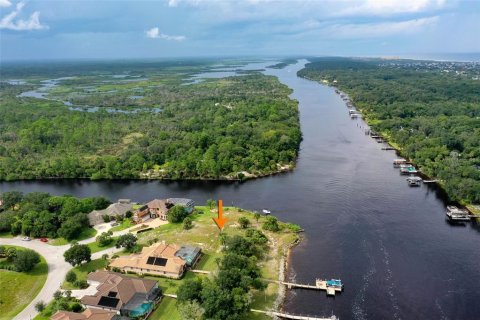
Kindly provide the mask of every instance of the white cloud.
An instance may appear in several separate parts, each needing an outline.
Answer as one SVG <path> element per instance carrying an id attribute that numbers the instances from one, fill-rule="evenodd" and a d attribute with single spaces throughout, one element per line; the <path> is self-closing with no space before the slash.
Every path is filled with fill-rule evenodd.
<path id="1" fill-rule="evenodd" d="M 11 2 L 8 0 L 0 0 L 0 7 L 7 7 L 11 6 Z"/>
<path id="2" fill-rule="evenodd" d="M 182 41 L 186 39 L 186 37 L 184 36 L 177 36 L 169 35 L 161 33 L 158 27 L 154 27 L 146 31 L 145 33 L 148 38 L 156 39 L 160 39 L 178 41 Z"/>
<path id="3" fill-rule="evenodd" d="M 358 2 L 344 2 L 349 5 L 345 9 L 337 11 L 336 15 L 341 16 L 361 15 L 376 16 L 389 16 L 399 14 L 412 13 L 416 13 L 440 9 L 444 7 L 446 3 L 446 0 L 366 0 Z"/>
<path id="4" fill-rule="evenodd" d="M 410 20 L 395 22 L 369 23 L 359 24 L 340 24 L 332 25 L 321 31 L 325 35 L 329 35 L 335 38 L 372 38 L 396 35 L 409 34 L 416 33 L 436 24 L 440 20 L 438 16 Z"/>
<path id="5" fill-rule="evenodd" d="M 0 21 L 0 29 L 8 29 L 18 31 L 47 29 L 48 26 L 41 24 L 39 18 L 40 14 L 41 13 L 37 11 L 33 12 L 27 20 L 17 19 L 17 17 L 21 12 L 26 3 L 20 1 L 16 6 L 15 10 L 3 17 Z"/>

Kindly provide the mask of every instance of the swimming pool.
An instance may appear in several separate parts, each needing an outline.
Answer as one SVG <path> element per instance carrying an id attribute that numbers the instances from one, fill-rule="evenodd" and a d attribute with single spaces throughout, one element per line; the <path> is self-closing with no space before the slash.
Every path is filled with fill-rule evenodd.
<path id="1" fill-rule="evenodd" d="M 152 306 L 153 306 L 153 302 L 144 302 L 136 308 L 129 312 L 129 316 L 132 317 L 138 317 L 142 316 L 151 310 Z"/>

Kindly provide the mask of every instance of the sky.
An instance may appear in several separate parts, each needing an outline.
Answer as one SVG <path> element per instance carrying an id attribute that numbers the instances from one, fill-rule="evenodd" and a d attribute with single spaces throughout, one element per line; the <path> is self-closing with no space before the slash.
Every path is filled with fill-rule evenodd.
<path id="1" fill-rule="evenodd" d="M 448 53 L 480 52 L 480 0 L 266 0 L 152 0 L 148 1 L 106 0 L 0 0 L 0 61 L 17 60 L 86 59 L 112 59 L 223 56 L 286 56 L 293 55 L 380 56 L 421 57 L 429 54 Z"/>

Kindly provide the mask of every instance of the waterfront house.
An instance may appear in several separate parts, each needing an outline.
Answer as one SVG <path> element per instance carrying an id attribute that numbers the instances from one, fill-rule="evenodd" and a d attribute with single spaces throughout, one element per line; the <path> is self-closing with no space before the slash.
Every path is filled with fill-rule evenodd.
<path id="1" fill-rule="evenodd" d="M 58 311 L 49 319 L 54 320 L 114 320 L 121 319 L 117 316 L 117 312 L 105 310 L 100 309 L 96 309 L 87 308 L 82 313 L 77 313 L 66 311 Z"/>
<path id="2" fill-rule="evenodd" d="M 87 295 L 82 297 L 81 302 L 84 306 L 88 308 L 105 310 L 114 312 L 118 315 L 135 318 L 142 316 L 145 317 L 153 310 L 155 303 L 162 294 L 157 281 L 130 277 L 118 273 L 106 271 L 96 271 L 88 275 L 87 280 L 90 286 L 95 287 L 97 291 L 95 295 Z"/>
<path id="3" fill-rule="evenodd" d="M 124 256 L 117 258 L 110 263 L 110 268 L 116 268 L 124 272 L 133 272 L 139 274 L 149 274 L 163 276 L 177 279 L 182 277 L 187 267 L 192 267 L 199 259 L 201 255 L 201 249 L 197 247 L 185 246 L 179 247 L 173 244 L 155 244 L 148 247 L 144 247 L 141 253 L 128 256 Z"/>
<path id="4" fill-rule="evenodd" d="M 150 219 L 150 214 L 149 209 L 147 205 L 142 205 L 142 206 L 135 210 L 133 214 L 133 221 L 136 223 L 141 223 L 146 221 Z"/>
<path id="5" fill-rule="evenodd" d="M 192 213 L 193 212 L 195 203 L 194 202 L 192 199 L 182 198 L 170 198 L 168 199 L 167 200 L 167 205 L 171 207 L 178 205 L 184 207 L 188 213 Z"/>
<path id="6" fill-rule="evenodd" d="M 147 203 L 148 208 L 150 215 L 151 218 L 159 218 L 162 220 L 167 220 L 167 214 L 170 207 L 167 205 L 167 201 L 165 200 L 163 200 L 155 199 Z"/>
<path id="7" fill-rule="evenodd" d="M 113 220 L 116 216 L 120 216 L 124 217 L 127 212 L 132 210 L 133 204 L 127 199 L 120 199 L 119 201 L 110 205 L 106 209 L 100 210 L 95 210 L 89 213 L 88 216 L 89 222 L 91 226 L 99 224 L 104 223 L 104 216 L 109 216 Z"/>
<path id="8" fill-rule="evenodd" d="M 167 199 L 155 199 L 142 206 L 136 210 L 133 214 L 133 219 L 135 223 L 142 223 L 150 219 L 158 218 L 164 221 L 168 220 L 168 212 L 173 206 L 178 205 L 184 207 L 188 213 L 193 212 L 194 208 L 194 201 L 190 199 L 182 198 L 171 198 Z"/>

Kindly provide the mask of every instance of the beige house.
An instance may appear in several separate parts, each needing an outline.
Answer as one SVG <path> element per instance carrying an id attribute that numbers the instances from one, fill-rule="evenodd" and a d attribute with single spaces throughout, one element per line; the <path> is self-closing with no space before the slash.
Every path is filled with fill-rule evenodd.
<path id="1" fill-rule="evenodd" d="M 88 275 L 87 280 L 90 286 L 97 288 L 96 294 L 83 296 L 81 302 L 85 307 L 93 309 L 98 309 L 110 311 L 122 316 L 133 317 L 145 317 L 153 310 L 155 303 L 162 294 L 157 281 L 130 277 L 118 273 L 106 271 L 96 271 Z"/>
<path id="2" fill-rule="evenodd" d="M 115 320 L 117 317 L 117 313 L 110 311 L 98 309 L 93 309 L 87 308 L 81 313 L 77 313 L 66 311 L 58 311 L 49 319 L 54 320 Z"/>
<path id="3" fill-rule="evenodd" d="M 99 224 L 104 223 L 103 216 L 108 216 L 112 219 L 118 215 L 124 217 L 126 213 L 132 209 L 133 205 L 129 199 L 121 199 L 116 203 L 109 205 L 106 209 L 100 210 L 95 210 L 89 213 L 88 217 L 90 225 L 93 226 Z"/>
<path id="4" fill-rule="evenodd" d="M 177 279 L 181 277 L 185 271 L 187 266 L 187 262 L 175 254 L 181 249 L 177 246 L 172 244 L 153 244 L 155 245 L 143 248 L 141 253 L 133 255 L 120 257 L 114 260 L 110 264 L 110 268 L 117 268 L 125 272 L 134 272 L 138 274 L 150 274 L 163 276 Z"/>

